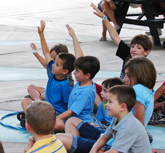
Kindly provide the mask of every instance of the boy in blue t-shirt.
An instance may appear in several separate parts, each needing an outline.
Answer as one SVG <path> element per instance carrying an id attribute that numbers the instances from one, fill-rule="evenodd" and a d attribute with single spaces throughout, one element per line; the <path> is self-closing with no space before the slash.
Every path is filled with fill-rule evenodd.
<path id="1" fill-rule="evenodd" d="M 112 116 L 108 116 L 108 114 L 106 106 L 107 101 L 108 97 L 108 92 L 109 88 L 110 88 L 115 85 L 124 85 L 124 83 L 120 78 L 114 77 L 115 78 L 110 78 L 105 80 L 102 82 L 102 86 L 101 97 L 103 101 L 101 103 L 98 108 L 98 110 L 96 116 L 96 121 L 93 122 L 94 126 L 98 128 L 104 132 L 109 125 L 112 121 L 113 117 Z"/>
<path id="2" fill-rule="evenodd" d="M 96 96 L 96 87 L 93 81 L 92 80 L 100 68 L 100 64 L 99 60 L 95 57 L 91 56 L 83 56 L 83 53 L 80 46 L 73 29 L 68 25 L 66 25 L 67 29 L 68 29 L 69 33 L 73 40 L 75 55 L 77 59 L 75 62 L 75 70 L 74 72 L 75 78 L 77 82 L 72 91 L 69 98 L 68 105 L 68 110 L 58 116 L 54 130 L 57 131 L 63 131 L 64 129 L 64 120 L 68 119 L 68 118 L 73 116 L 81 119 L 89 123 L 93 121 L 94 121 L 94 119 L 92 115 L 93 113 L 93 109 L 94 103 Z"/>
<path id="3" fill-rule="evenodd" d="M 46 101 L 51 103 L 55 109 L 58 115 L 66 111 L 70 93 L 72 89 L 68 79 L 67 79 L 66 75 L 74 70 L 74 63 L 75 59 L 74 55 L 73 55 L 69 53 L 62 53 L 58 54 L 54 62 L 52 59 L 44 36 L 45 23 L 42 19 L 41 22 L 41 27 L 38 27 L 38 32 L 40 37 L 43 53 L 48 64 L 49 70 L 50 72 L 50 76 L 48 80 L 45 95 L 45 99 Z M 22 102 L 21 104 L 23 108 L 24 112 L 26 112 L 26 110 L 27 106 L 33 102 L 32 100 L 25 98 Z M 24 114 L 21 118 L 21 115 L 20 117 L 16 116 L 21 120 L 21 124 L 23 127 L 25 123 L 25 119 L 23 119 Z"/>

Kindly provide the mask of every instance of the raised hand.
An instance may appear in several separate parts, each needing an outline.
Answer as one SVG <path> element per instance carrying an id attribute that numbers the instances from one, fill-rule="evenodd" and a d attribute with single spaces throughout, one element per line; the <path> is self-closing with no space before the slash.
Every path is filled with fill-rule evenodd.
<path id="1" fill-rule="evenodd" d="M 32 49 L 33 50 L 37 50 L 37 46 L 33 43 L 31 43 L 30 46 Z"/>
<path id="2" fill-rule="evenodd" d="M 67 27 L 69 34 L 72 38 L 75 36 L 75 33 L 73 29 L 67 24 L 68 25 L 64 25 Z"/>
<path id="3" fill-rule="evenodd" d="M 41 20 L 40 23 L 40 27 L 38 27 L 38 33 L 40 34 L 44 32 L 45 26 L 46 26 L 45 21 Z"/>
<path id="4" fill-rule="evenodd" d="M 94 14 L 102 18 L 104 17 L 104 15 L 92 2 L 90 6 L 97 12 L 93 12 Z"/>

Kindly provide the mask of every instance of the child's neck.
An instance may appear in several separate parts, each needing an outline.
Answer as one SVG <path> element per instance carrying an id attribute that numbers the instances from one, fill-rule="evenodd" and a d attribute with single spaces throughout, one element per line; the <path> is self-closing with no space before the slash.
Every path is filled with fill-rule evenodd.
<path id="1" fill-rule="evenodd" d="M 118 122 L 126 115 L 129 113 L 126 109 L 125 111 L 123 111 L 119 114 L 115 116 L 117 118 Z"/>
<path id="2" fill-rule="evenodd" d="M 92 85 L 92 80 L 91 79 L 87 79 L 85 80 L 80 82 L 80 86 L 82 86 L 83 87 Z"/>
<path id="3" fill-rule="evenodd" d="M 35 142 L 40 141 L 38 140 L 46 139 L 52 137 L 52 135 L 51 134 L 45 135 L 41 135 L 33 134 L 33 135 Z"/>
<path id="4" fill-rule="evenodd" d="M 55 75 L 55 78 L 58 80 L 63 80 L 67 77 L 64 75 Z"/>

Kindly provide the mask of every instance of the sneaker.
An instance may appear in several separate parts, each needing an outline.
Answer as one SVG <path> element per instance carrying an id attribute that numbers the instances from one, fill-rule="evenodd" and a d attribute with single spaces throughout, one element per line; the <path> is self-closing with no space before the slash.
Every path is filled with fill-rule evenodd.
<path id="1" fill-rule="evenodd" d="M 120 27 L 121 26 L 117 25 L 115 26 L 114 27 L 114 28 L 116 31 L 120 29 Z"/>
<path id="2" fill-rule="evenodd" d="M 107 41 L 106 36 L 102 36 L 100 39 L 100 41 Z"/>
<path id="3" fill-rule="evenodd" d="M 157 28 L 158 34 L 159 36 L 162 35 L 162 30 L 159 28 Z M 151 33 L 149 32 L 145 32 L 146 35 L 151 35 Z"/>

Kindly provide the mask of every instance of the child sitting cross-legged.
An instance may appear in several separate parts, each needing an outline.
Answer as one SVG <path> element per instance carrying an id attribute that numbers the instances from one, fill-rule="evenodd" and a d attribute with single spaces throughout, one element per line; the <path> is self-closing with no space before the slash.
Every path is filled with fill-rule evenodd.
<path id="1" fill-rule="evenodd" d="M 24 153 L 33 153 L 31 152 L 40 153 L 47 153 L 51 152 L 62 153 L 66 153 L 66 150 L 63 145 L 61 141 L 57 139 L 54 135 L 50 134 L 53 132 L 54 125 L 56 120 L 56 112 L 52 105 L 50 103 L 43 101 L 35 101 L 27 107 L 26 112 L 26 127 L 27 131 L 31 133 L 33 136 L 29 138 L 28 143 L 24 150 Z"/>
<path id="2" fill-rule="evenodd" d="M 44 36 L 45 22 L 41 20 L 41 25 L 38 29 L 39 36 L 40 36 L 43 53 L 47 62 L 48 65 L 49 63 L 49 68 L 50 76 L 47 83 L 45 95 L 45 100 L 53 105 L 58 115 L 66 111 L 69 97 L 70 94 L 72 89 L 68 79 L 66 76 L 67 74 L 72 72 L 74 69 L 74 63 L 75 59 L 74 55 L 73 55 L 69 53 L 62 53 L 58 54 L 55 60 L 56 61 L 53 61 L 51 56 Z M 32 103 L 33 101 L 27 98 L 25 98 L 22 102 L 21 104 L 24 111 L 25 112 L 28 105 Z M 25 124 L 25 119 L 21 115 L 17 118 L 21 120 L 21 124 L 24 128 Z M 25 113 L 24 117 L 26 115 Z"/>
<path id="3" fill-rule="evenodd" d="M 113 143 L 111 147 L 108 151 L 108 153 L 120 152 L 145 153 L 150 153 L 151 151 L 149 140 L 146 131 L 144 127 L 139 120 L 135 118 L 131 111 L 134 106 L 136 102 L 136 96 L 133 88 L 129 86 L 122 85 L 118 85 L 113 87 L 108 90 L 108 101 L 106 105 L 109 117 L 110 116 L 114 116 L 112 122 L 108 128 L 105 132 L 97 141 L 94 145 L 93 144 L 92 150 L 90 145 L 88 144 L 95 140 L 93 140 L 75 136 L 67 133 L 65 134 L 57 134 L 56 136 L 62 141 L 68 152 L 73 153 L 71 152 L 78 153 L 86 153 L 90 151 L 90 153 L 102 152 L 107 151 L 103 149 L 109 139 L 113 137 Z"/>

